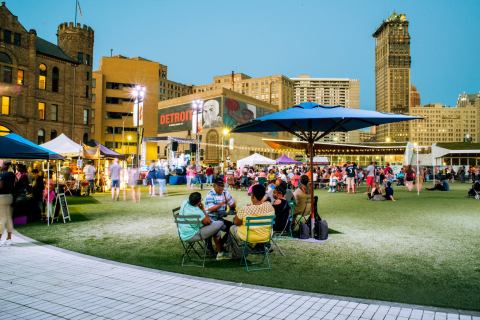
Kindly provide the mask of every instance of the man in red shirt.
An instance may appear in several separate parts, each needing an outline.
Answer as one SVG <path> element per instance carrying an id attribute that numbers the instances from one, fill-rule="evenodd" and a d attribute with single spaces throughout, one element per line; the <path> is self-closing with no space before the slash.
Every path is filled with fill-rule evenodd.
<path id="1" fill-rule="evenodd" d="M 214 170 L 211 165 L 209 165 L 205 172 L 206 176 L 206 184 L 208 185 L 212 185 L 213 181 L 213 178 Z"/>

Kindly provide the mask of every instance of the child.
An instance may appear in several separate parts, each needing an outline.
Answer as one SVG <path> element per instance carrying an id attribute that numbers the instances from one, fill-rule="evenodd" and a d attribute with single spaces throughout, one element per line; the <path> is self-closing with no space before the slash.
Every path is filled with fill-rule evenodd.
<path id="1" fill-rule="evenodd" d="M 53 201 L 55 200 L 55 196 L 54 185 L 50 180 L 49 185 L 49 189 L 45 186 L 43 193 L 43 199 L 47 206 L 47 210 L 48 210 L 47 214 L 47 218 L 51 219 L 54 215 Z"/>
<path id="2" fill-rule="evenodd" d="M 330 174 L 329 184 L 329 188 L 328 192 L 336 192 L 336 190 L 335 190 L 338 183 L 338 179 L 336 175 L 332 172 L 331 176 Z"/>

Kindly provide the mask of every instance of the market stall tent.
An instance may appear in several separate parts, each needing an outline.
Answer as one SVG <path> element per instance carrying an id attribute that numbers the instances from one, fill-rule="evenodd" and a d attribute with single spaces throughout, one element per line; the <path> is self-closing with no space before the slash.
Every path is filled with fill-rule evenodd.
<path id="1" fill-rule="evenodd" d="M 66 157 L 78 157 L 82 155 L 82 146 L 72 140 L 62 133 L 56 138 L 45 143 L 39 146 L 49 149 L 53 151 Z"/>
<path id="2" fill-rule="evenodd" d="M 272 165 L 276 163 L 276 161 L 272 159 L 268 158 L 257 153 L 255 153 L 245 158 L 241 159 L 237 161 L 237 167 L 241 167 L 259 165 Z"/>

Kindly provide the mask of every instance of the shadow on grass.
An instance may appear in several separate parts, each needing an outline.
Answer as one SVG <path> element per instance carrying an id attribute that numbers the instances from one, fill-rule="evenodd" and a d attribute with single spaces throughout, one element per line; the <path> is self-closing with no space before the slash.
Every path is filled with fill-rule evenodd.
<path id="1" fill-rule="evenodd" d="M 81 205 L 92 204 L 96 204 L 100 203 L 98 200 L 92 197 L 88 196 L 70 196 L 68 197 L 67 198 L 67 203 L 70 205 Z"/>
<path id="2" fill-rule="evenodd" d="M 337 230 L 333 229 L 330 229 L 329 227 L 328 232 L 330 234 L 343 234 L 343 233 Z"/>

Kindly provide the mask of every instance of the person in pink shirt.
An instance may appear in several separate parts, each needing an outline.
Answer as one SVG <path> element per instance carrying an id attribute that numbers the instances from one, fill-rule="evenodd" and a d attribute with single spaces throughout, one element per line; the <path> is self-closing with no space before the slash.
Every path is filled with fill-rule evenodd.
<path id="1" fill-rule="evenodd" d="M 50 181 L 49 184 L 50 184 L 49 189 L 49 191 L 47 187 L 44 188 L 43 195 L 43 199 L 47 206 L 48 210 L 47 218 L 51 219 L 54 215 L 54 210 L 53 203 L 55 199 L 54 185 L 52 181 Z"/>
<path id="2" fill-rule="evenodd" d="M 294 188 L 297 188 L 298 186 L 299 181 L 300 179 L 300 175 L 297 169 L 294 174 L 290 180 L 291 183 Z"/>

